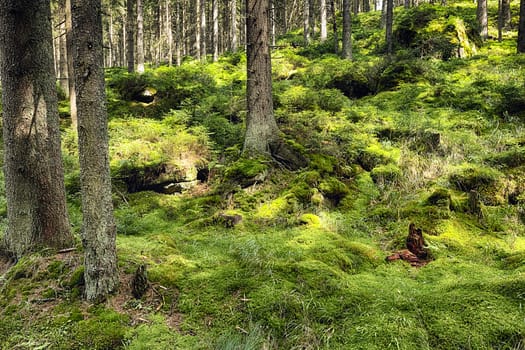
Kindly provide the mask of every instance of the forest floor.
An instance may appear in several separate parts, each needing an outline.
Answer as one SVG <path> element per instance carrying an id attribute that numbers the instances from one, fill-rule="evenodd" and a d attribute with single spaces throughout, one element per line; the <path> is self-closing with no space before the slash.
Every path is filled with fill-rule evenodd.
<path id="1" fill-rule="evenodd" d="M 22 258 L 14 265 L 0 261 L 0 349 L 499 349 L 525 350 L 525 79 L 525 56 L 515 54 L 515 32 L 506 33 L 503 42 L 490 40 L 466 58 L 448 57 L 450 46 L 443 43 L 472 28 L 473 4 L 460 7 L 425 6 L 398 13 L 397 28 L 412 28 L 421 44 L 441 33 L 436 47 L 424 45 L 426 56 L 415 46 L 398 48 L 396 56 L 386 59 L 381 52 L 380 13 L 361 14 L 354 19 L 354 62 L 330 54 L 331 43 L 294 48 L 286 46 L 273 53 L 275 115 L 286 142 L 309 158 L 308 167 L 292 172 L 271 160 L 240 158 L 245 114 L 245 58 L 242 53 L 226 55 L 216 63 L 206 64 L 190 60 L 180 67 L 150 67 L 144 75 L 129 74 L 118 68 L 107 69 L 110 146 L 120 279 L 120 291 L 98 306 L 83 301 L 82 247 L 78 238 L 75 250 L 62 254 L 46 250 Z M 67 102 L 62 100 L 64 156 L 70 218 L 77 239 L 81 228 L 80 190 L 76 136 L 67 123 Z M 385 257 L 405 248 L 410 223 L 421 229 L 431 261 L 418 268 L 403 260 L 388 262 Z M 142 298 L 133 298 L 130 284 L 138 266 L 146 264 L 149 286 Z M 133 96 L 149 87 L 156 93 L 153 103 L 138 103 Z M 5 200 L 2 196 L 2 223 L 5 227 Z M 290 34 L 290 42 L 301 35 Z"/>

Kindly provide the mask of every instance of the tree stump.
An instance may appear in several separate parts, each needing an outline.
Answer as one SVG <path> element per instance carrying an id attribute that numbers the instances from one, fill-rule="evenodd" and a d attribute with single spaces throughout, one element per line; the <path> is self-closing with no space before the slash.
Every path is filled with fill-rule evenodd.
<path id="1" fill-rule="evenodd" d="M 386 261 L 389 262 L 397 260 L 403 260 L 408 262 L 412 266 L 416 267 L 420 267 L 426 265 L 429 261 L 429 256 L 422 233 L 421 229 L 416 227 L 414 223 L 409 224 L 409 231 L 408 235 L 406 239 L 406 249 L 400 250 L 386 257 Z"/>
<path id="2" fill-rule="evenodd" d="M 131 283 L 131 291 L 133 296 L 137 299 L 142 298 L 149 286 L 147 275 L 146 264 L 142 264 L 138 266 Z"/>

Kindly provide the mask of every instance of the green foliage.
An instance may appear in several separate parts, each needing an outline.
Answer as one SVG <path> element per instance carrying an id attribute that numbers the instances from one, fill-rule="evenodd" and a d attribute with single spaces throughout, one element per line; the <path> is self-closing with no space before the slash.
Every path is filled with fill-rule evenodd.
<path id="1" fill-rule="evenodd" d="M 389 186 L 394 185 L 401 180 L 402 176 L 402 171 L 396 165 L 392 164 L 388 164 L 384 165 L 380 165 L 372 169 L 370 175 L 372 179 L 375 183 L 381 187 Z"/>

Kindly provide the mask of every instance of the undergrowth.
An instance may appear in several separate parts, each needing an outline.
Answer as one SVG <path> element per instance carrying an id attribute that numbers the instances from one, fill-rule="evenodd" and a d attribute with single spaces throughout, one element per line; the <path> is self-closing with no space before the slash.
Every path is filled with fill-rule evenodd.
<path id="1" fill-rule="evenodd" d="M 299 48 L 286 47 L 273 52 L 275 114 L 284 139 L 309 158 L 309 166 L 293 173 L 265 159 L 241 159 L 240 154 L 245 113 L 245 55 L 232 53 L 211 64 L 189 62 L 180 67 L 159 67 L 139 76 L 116 69 L 108 71 L 110 147 L 121 291 L 99 307 L 83 302 L 82 250 L 57 255 L 44 251 L 21 259 L 15 266 L 0 260 L 0 349 L 10 349 L 524 349 L 525 256 L 524 115 L 524 57 L 514 54 L 511 34 L 501 42 L 489 41 L 481 45 L 473 29 L 473 4 L 456 3 L 447 8 L 427 5 L 397 12 L 396 33 L 399 43 L 395 56 L 385 59 L 379 12 L 354 16 L 355 61 L 344 61 L 329 52 L 328 43 Z M 75 133 L 64 125 L 63 144 L 69 209 L 74 233 L 81 231 L 79 176 Z M 404 262 L 385 262 L 385 256 L 404 248 L 410 222 L 422 228 L 432 261 L 417 269 Z M 131 276 L 139 265 L 146 264 L 150 286 L 143 299 L 134 299 L 130 292 Z M 0 193 L 0 227 L 6 224 L 5 196 Z M 291 34 L 280 39 L 280 46 L 286 46 L 299 35 Z M 459 45 L 468 55 L 457 57 L 451 43 Z M 139 101 L 144 90 L 155 96 L 149 102 Z M 472 198 L 480 200 L 473 213 Z"/>

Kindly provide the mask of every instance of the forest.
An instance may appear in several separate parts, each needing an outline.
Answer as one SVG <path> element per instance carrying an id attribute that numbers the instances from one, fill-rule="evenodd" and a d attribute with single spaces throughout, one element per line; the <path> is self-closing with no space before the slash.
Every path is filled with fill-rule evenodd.
<path id="1" fill-rule="evenodd" d="M 403 0 L 192 0 L 0 0 L 0 72 L 2 129 L 0 187 L 0 349 L 245 349 L 477 349 L 525 350 L 525 40 L 525 0 Z"/>

